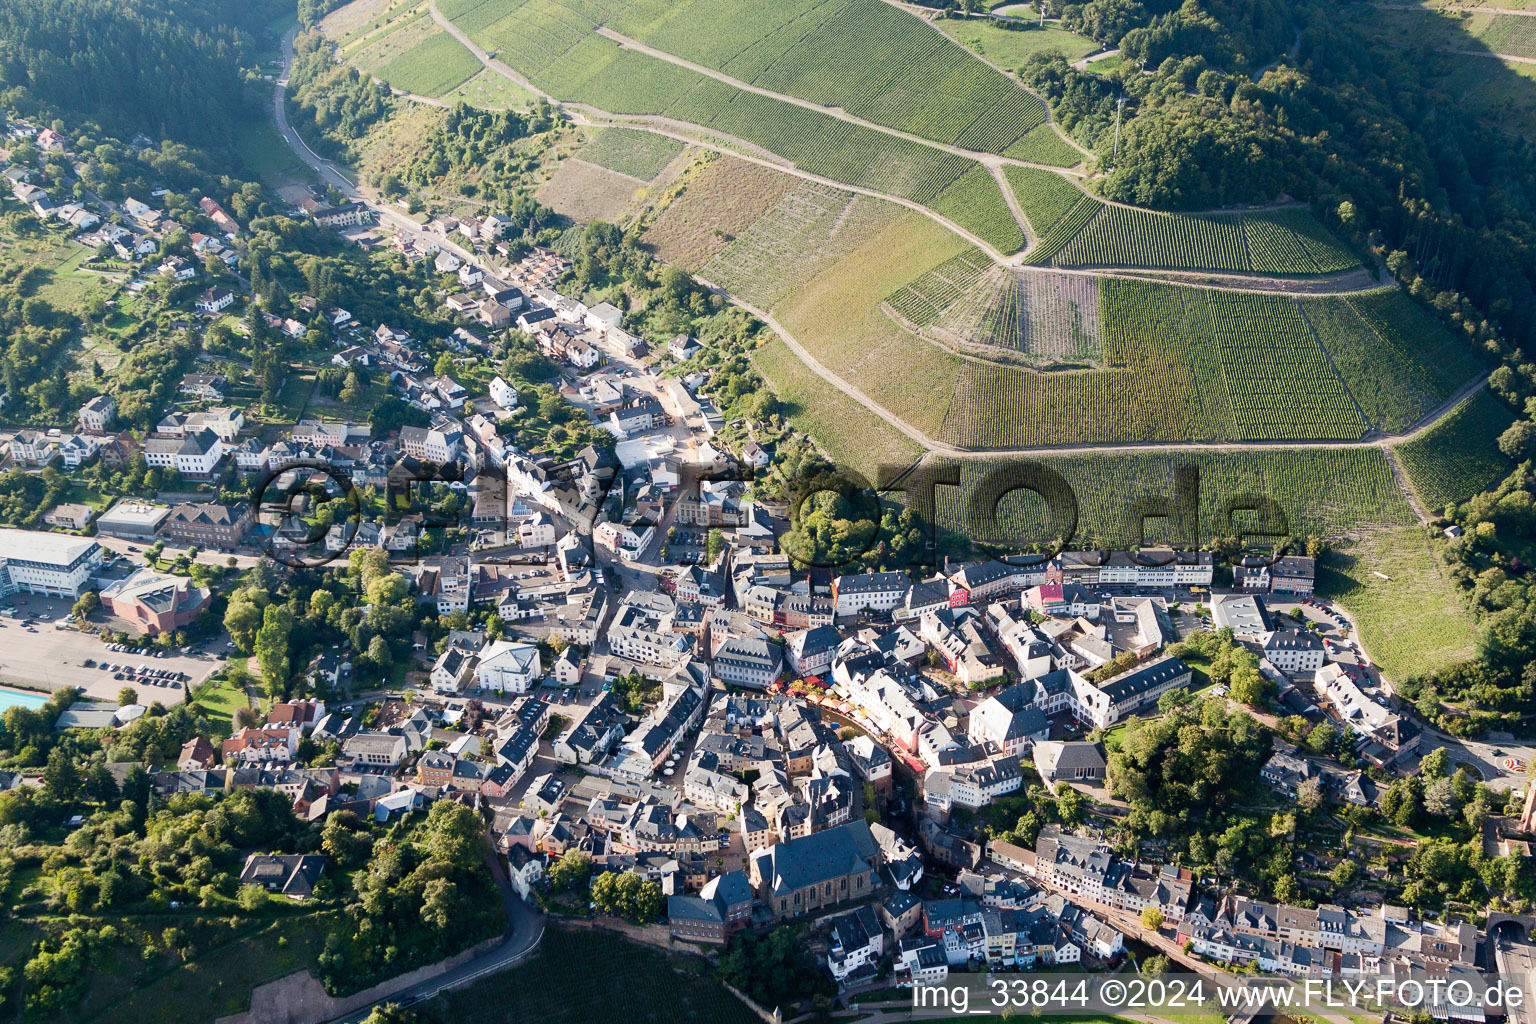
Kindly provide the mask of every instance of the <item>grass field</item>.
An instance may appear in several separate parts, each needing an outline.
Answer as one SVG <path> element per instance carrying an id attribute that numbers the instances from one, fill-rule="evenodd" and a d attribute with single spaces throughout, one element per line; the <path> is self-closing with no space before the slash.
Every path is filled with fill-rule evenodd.
<path id="1" fill-rule="evenodd" d="M 816 358 L 888 410 L 892 410 L 929 436 L 937 436 L 949 407 L 952 385 L 963 362 L 948 352 L 905 331 L 878 310 L 879 303 L 896 288 L 966 248 L 963 240 L 922 215 L 905 213 L 790 296 L 774 310 L 777 319 Z"/>
<path id="2" fill-rule="evenodd" d="M 443 34 L 431 18 L 424 5 L 401 14 L 397 19 L 383 24 L 379 29 L 367 32 L 341 47 L 339 53 L 346 63 L 364 73 L 375 74 L 431 36 Z"/>
<path id="3" fill-rule="evenodd" d="M 455 1024 L 504 1024 L 511 1019 L 558 1024 L 586 1024 L 620 1018 L 640 1024 L 674 1024 L 679 1021 L 707 1021 L 713 1024 L 757 1024 L 757 1015 L 708 975 L 708 965 L 702 958 L 667 954 L 649 946 L 635 944 L 602 930 L 580 932 L 552 926 L 546 930 L 537 953 L 525 963 L 418 1006 L 432 1019 Z"/>
<path id="4" fill-rule="evenodd" d="M 598 219 L 616 223 L 621 222 L 635 200 L 637 189 L 644 187 L 632 178 L 580 160 L 569 159 L 562 162 L 552 177 L 542 185 L 536 194 L 536 198 L 562 215 L 582 223 Z"/>
<path id="5" fill-rule="evenodd" d="M 461 101 L 478 108 L 487 109 L 521 109 L 533 104 L 535 95 L 492 69 L 483 69 L 452 91 L 441 96 L 444 101 L 450 103 Z"/>
<path id="6" fill-rule="evenodd" d="M 1484 387 L 1432 428 L 1413 440 L 1399 445 L 1396 451 L 1415 492 L 1426 507 L 1437 512 L 1454 503 L 1461 503 L 1490 488 L 1513 468 L 1513 463 L 1498 449 L 1497 439 L 1513 422 L 1515 415 Z"/>
<path id="7" fill-rule="evenodd" d="M 685 146 L 674 140 L 648 132 L 613 128 L 593 130 L 590 140 L 579 149 L 578 156 L 585 161 L 644 182 L 650 182 L 675 158 L 682 153 Z"/>
<path id="8" fill-rule="evenodd" d="M 723 156 L 688 172 L 683 190 L 664 207 L 643 237 L 661 259 L 696 271 L 799 185 L 799 178 L 756 164 Z"/>
<path id="9" fill-rule="evenodd" d="M 922 447 L 809 370 L 781 341 L 777 339 L 752 353 L 752 362 L 780 400 L 784 413 L 797 429 L 811 436 L 826 455 L 839 467 L 852 469 L 874 480 L 880 465 L 906 465 L 923 454 Z"/>
<path id="10" fill-rule="evenodd" d="M 472 53 L 446 32 L 439 30 L 378 69 L 377 74 L 391 86 L 406 92 L 433 98 L 437 98 L 453 92 L 481 72 L 482 66 Z"/>
<path id="11" fill-rule="evenodd" d="M 1318 590 L 1323 597 L 1337 601 L 1356 618 L 1362 642 L 1388 678 L 1398 680 L 1431 672 L 1470 658 L 1476 652 L 1477 626 L 1457 600 L 1452 586 L 1419 527 L 1372 532 L 1329 558 L 1319 571 Z"/>
<path id="12" fill-rule="evenodd" d="M 1002 28 L 990 18 L 971 18 L 963 19 L 943 18 L 935 22 L 936 26 L 957 42 L 982 58 L 1011 72 L 1016 72 L 1028 56 L 1046 49 L 1057 49 L 1071 62 L 1102 48 L 1095 41 L 1052 25 L 1032 25 L 1019 29 Z"/>

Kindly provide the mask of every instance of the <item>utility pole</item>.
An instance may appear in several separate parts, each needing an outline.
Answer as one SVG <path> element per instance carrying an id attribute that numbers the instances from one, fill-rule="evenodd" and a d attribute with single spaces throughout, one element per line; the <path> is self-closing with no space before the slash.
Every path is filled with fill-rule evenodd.
<path id="1" fill-rule="evenodd" d="M 1118 160 L 1118 148 L 1120 140 L 1121 120 L 1121 113 L 1126 100 L 1123 95 L 1117 98 L 1114 150 L 1112 159 Z"/>

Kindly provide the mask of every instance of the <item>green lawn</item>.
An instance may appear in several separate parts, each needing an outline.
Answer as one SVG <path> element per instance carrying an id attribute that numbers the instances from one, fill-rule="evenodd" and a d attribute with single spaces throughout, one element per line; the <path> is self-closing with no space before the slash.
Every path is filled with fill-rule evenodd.
<path id="1" fill-rule="evenodd" d="M 1476 652 L 1477 626 L 1460 602 L 1420 527 L 1404 527 L 1371 533 L 1328 557 L 1319 574 L 1319 594 L 1337 601 L 1357 619 L 1362 645 L 1389 679 L 1400 680 L 1440 669 L 1472 657 Z"/>
<path id="2" fill-rule="evenodd" d="M 235 142 L 236 152 L 247 170 L 273 188 L 316 180 L 309 168 L 302 163 L 276 132 L 275 128 L 267 118 L 247 118 L 240 123 Z"/>
<path id="3" fill-rule="evenodd" d="M 999 27 L 990 19 L 979 18 L 961 19 L 944 18 L 934 23 L 956 41 L 981 57 L 1011 72 L 1016 72 L 1029 55 L 1048 49 L 1057 49 L 1070 61 L 1074 61 L 1102 48 L 1095 41 L 1052 25 L 1013 30 Z"/>
<path id="4" fill-rule="evenodd" d="M 234 733 L 233 716 L 238 709 L 248 706 L 248 700 L 244 692 L 238 689 L 226 680 L 211 680 L 198 689 L 193 699 L 202 709 L 216 738 L 226 737 Z"/>

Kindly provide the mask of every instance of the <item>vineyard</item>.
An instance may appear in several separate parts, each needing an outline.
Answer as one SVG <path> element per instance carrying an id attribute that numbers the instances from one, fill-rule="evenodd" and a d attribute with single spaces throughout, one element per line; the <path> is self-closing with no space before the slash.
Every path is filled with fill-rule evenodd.
<path id="1" fill-rule="evenodd" d="M 379 69 L 376 74 L 392 87 L 413 94 L 434 98 L 449 94 L 481 71 L 481 64 L 471 52 L 445 32 L 439 31 L 426 38 Z"/>
<path id="2" fill-rule="evenodd" d="M 799 178 L 752 163 L 723 157 L 689 171 L 686 186 L 663 207 L 642 238 L 663 260 L 695 272 L 728 246 L 735 235 L 750 228 L 757 219 L 798 186 Z"/>
<path id="3" fill-rule="evenodd" d="M 1331 451 L 1281 448 L 1262 452 L 1203 452 L 1043 455 L 1029 459 L 1058 473 L 1072 490 L 1079 510 L 1074 544 L 1091 547 L 1132 547 L 1140 534 L 1140 525 L 1130 520 L 1126 511 L 1141 497 L 1173 496 L 1175 469 L 1191 466 L 1199 472 L 1199 541 L 1240 533 L 1244 524 L 1259 525 L 1253 519 L 1230 523 L 1222 512 L 1225 503 L 1242 495 L 1261 495 L 1275 500 L 1285 519 L 1265 527 L 1289 530 L 1292 535 L 1333 537 L 1372 528 L 1408 526 L 1415 519 L 1380 449 L 1360 448 Z M 1055 539 L 1040 498 L 1027 491 L 1017 491 L 1002 501 L 994 518 L 971 512 L 967 498 L 985 474 L 1014 460 L 968 461 L 961 463 L 961 487 L 938 489 L 938 519 L 943 527 L 989 543 L 1014 543 Z M 1151 518 L 1146 525 L 1149 541 L 1172 541 L 1171 524 Z"/>
<path id="4" fill-rule="evenodd" d="M 1030 223 L 1033 235 L 1037 237 L 1045 235 L 1085 197 L 1082 191 L 1060 175 L 1041 169 L 1007 165 L 1002 170 L 1015 198 Z"/>
<path id="5" fill-rule="evenodd" d="M 443 12 L 478 40 L 555 96 L 617 114 L 663 116 L 732 137 L 792 162 L 798 169 L 839 183 L 891 195 L 930 207 L 1004 254 L 1017 251 L 1025 241 L 996 180 L 976 161 L 908 138 L 893 135 L 732 86 L 593 34 L 600 20 L 705 65 L 721 60 L 711 47 L 732 42 L 744 46 L 752 31 L 765 32 L 737 0 L 700 0 L 689 7 L 690 17 L 670 28 L 663 5 L 645 4 L 612 8 L 595 0 L 527 0 L 511 3 L 445 0 Z M 885 82 L 892 68 L 865 69 L 871 80 L 858 79 L 852 65 L 826 64 L 821 74 L 831 84 L 811 98 L 837 94 L 857 86 L 873 92 L 866 104 L 883 105 L 884 118 L 850 101 L 840 104 L 870 119 L 930 137 L 967 133 L 968 142 L 980 146 L 991 132 L 1003 149 L 1043 123 L 1043 109 L 1031 120 L 1010 107 L 1005 95 L 1037 101 L 915 19 L 877 0 L 831 0 L 815 6 L 816 16 L 854 32 L 850 18 L 868 19 L 886 28 L 896 24 L 931 51 L 929 57 L 897 48 L 887 57 L 900 60 L 904 85 Z M 1004 90 L 954 129 L 911 124 L 915 112 L 900 113 L 923 92 L 923 107 L 957 119 L 967 107 L 962 102 L 932 103 L 932 91 L 945 95 L 976 78 L 978 67 Z M 812 56 L 804 56 L 798 72 L 789 71 L 790 56 L 803 56 L 799 45 L 789 54 L 769 30 L 761 45 L 774 47 L 766 74 L 798 75 L 801 83 L 809 81 Z M 700 32 L 698 14 L 706 9 L 741 13 L 740 23 Z M 921 75 L 939 72 L 922 61 L 956 59 L 951 78 L 926 80 Z M 755 9 L 789 17 L 796 4 Z M 754 61 L 755 46 L 737 56 Z M 703 36 L 688 43 L 673 33 Z M 997 128 L 1001 119 L 1019 130 Z M 1072 151 L 1066 162 L 1076 163 L 1079 155 Z"/>
<path id="6" fill-rule="evenodd" d="M 1062 231 L 1046 232 L 1028 262 L 1067 267 L 1117 266 L 1185 270 L 1223 271 L 1283 275 L 1311 275 L 1346 270 L 1359 264 L 1305 209 L 1290 209 L 1253 214 L 1185 215 L 1093 203 L 1093 207 L 1073 212 L 1079 228 L 1070 235 Z"/>
<path id="7" fill-rule="evenodd" d="M 1033 265 L 1048 265 L 1055 254 L 1096 217 L 1103 207 L 1099 201 L 1087 195 L 1081 195 L 1046 229 L 1037 229 L 1037 240 L 1035 246 L 1025 258 L 1024 262 Z"/>
<path id="8" fill-rule="evenodd" d="M 481 44 L 556 93 L 616 112 L 659 113 L 678 95 L 657 88 L 658 72 L 631 50 L 621 57 L 591 44 L 599 25 L 673 55 L 763 89 L 846 110 L 859 118 L 937 142 L 1001 154 L 1047 121 L 1043 102 L 917 18 L 878 0 L 790 0 L 767 5 L 738 0 L 700 0 L 680 5 L 664 0 L 446 0 L 442 12 Z M 623 82 L 638 73 L 629 106 L 652 106 L 650 110 L 624 110 L 612 101 L 625 98 Z M 673 85 L 701 77 L 670 64 Z M 734 89 L 714 80 L 712 107 Z M 1074 150 L 1068 161 L 1080 162 Z"/>
<path id="9" fill-rule="evenodd" d="M 804 181 L 703 265 L 701 276 L 759 308 L 772 309 L 788 294 L 870 239 L 902 212 L 900 208 L 883 201 Z"/>
<path id="10" fill-rule="evenodd" d="M 783 413 L 796 428 L 811 436 L 820 448 L 839 466 L 849 468 L 873 478 L 881 464 L 908 464 L 922 454 L 923 449 L 899 431 L 811 371 L 777 338 L 752 353 L 751 361 L 779 399 Z"/>
<path id="11" fill-rule="evenodd" d="M 1440 566 L 1421 529 L 1413 527 L 1371 532 L 1326 559 L 1318 574 L 1319 594 L 1340 604 L 1356 619 L 1362 644 L 1389 678 L 1399 680 L 1439 670 L 1471 657 L 1476 651 L 1477 628 Z M 1338 493 L 1348 493 L 1354 484 L 1345 478 L 1339 481 Z"/>
<path id="12" fill-rule="evenodd" d="M 884 307 L 904 327 L 950 348 L 995 359 L 998 349 L 1018 354 L 1037 367 L 1090 363 L 1100 359 L 1098 278 L 1022 271 L 992 265 L 974 248 L 933 269 L 889 296 Z"/>
<path id="13" fill-rule="evenodd" d="M 1004 150 L 1004 155 L 1019 160 L 1068 168 L 1074 167 L 1082 162 L 1084 155 L 1064 139 L 1048 124 L 1044 124 L 1027 133 Z"/>
<path id="14" fill-rule="evenodd" d="M 683 145 L 673 140 L 647 132 L 615 128 L 593 130 L 590 140 L 579 149 L 577 156 L 588 162 L 618 173 L 627 175 L 642 182 L 651 182 L 674 159 L 684 150 Z"/>
<path id="15" fill-rule="evenodd" d="M 1466 343 L 1443 327 L 1438 320 L 1400 289 L 1388 289 L 1348 296 L 1347 300 L 1352 308 L 1380 339 L 1403 357 L 1415 360 L 1424 367 L 1436 395 L 1443 400 L 1465 383 L 1486 369 L 1481 360 Z"/>
<path id="16" fill-rule="evenodd" d="M 764 4 L 741 0 L 698 0 L 680 5 L 668 0 L 609 0 L 605 21 L 613 30 L 758 87 L 841 108 L 858 117 L 942 143 L 998 153 L 1046 120 L 1044 105 L 1038 99 L 917 18 L 878 0 L 794 0 Z"/>
<path id="17" fill-rule="evenodd" d="M 1426 508 L 1438 512 L 1455 503 L 1461 503 L 1490 488 L 1511 471 L 1513 464 L 1498 448 L 1497 440 L 1514 420 L 1514 414 L 1485 387 L 1419 437 L 1397 446 L 1396 451 L 1414 490 Z"/>
<path id="18" fill-rule="evenodd" d="M 1022 249 L 1025 243 L 1023 231 L 1011 211 L 996 179 L 988 169 L 978 164 L 952 184 L 929 205 L 937 213 L 948 218 L 989 244 L 1000 253 L 1007 255 Z"/>

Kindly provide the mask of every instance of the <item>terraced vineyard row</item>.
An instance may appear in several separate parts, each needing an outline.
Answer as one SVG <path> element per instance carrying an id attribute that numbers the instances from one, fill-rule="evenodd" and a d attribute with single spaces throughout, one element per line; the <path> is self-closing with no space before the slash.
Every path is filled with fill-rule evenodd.
<path id="1" fill-rule="evenodd" d="M 1003 172 L 1016 200 L 1028 219 L 1034 235 L 1043 236 L 1085 196 L 1080 189 L 1056 173 L 1035 168 L 1006 165 Z"/>
<path id="2" fill-rule="evenodd" d="M 1390 288 L 1378 291 L 1349 296 L 1347 300 L 1353 309 L 1394 352 L 1423 366 L 1438 400 L 1443 400 L 1468 380 L 1484 371 L 1485 367 L 1478 355 L 1459 338 L 1447 330 L 1429 313 L 1400 289 Z"/>
<path id="3" fill-rule="evenodd" d="M 970 292 L 991 264 L 979 249 L 970 248 L 938 265 L 894 293 L 887 301 L 894 312 L 903 320 L 915 326 L 921 327 L 933 324 L 950 308 Z"/>
<path id="4" fill-rule="evenodd" d="M 878 0 L 795 0 L 765 4 L 744 0 L 697 0 L 683 4 L 610 0 L 605 21 L 615 31 L 759 87 L 846 110 L 859 117 L 936 141 L 999 153 L 1047 120 L 1042 102 L 915 17 Z"/>
<path id="5" fill-rule="evenodd" d="M 1239 437 L 1254 438 L 1305 436 L 1320 438 L 1357 438 L 1367 425 L 1292 301 L 1278 296 L 1205 292 L 1212 333 L 1210 339 L 1218 347 Z"/>
<path id="6" fill-rule="evenodd" d="M 1039 232 L 1036 245 L 1025 258 L 1025 262 L 1032 265 L 1048 265 L 1056 253 L 1100 214 L 1105 208 L 1100 202 L 1083 194 L 1049 228 Z"/>
<path id="7" fill-rule="evenodd" d="M 1179 452 L 1167 454 L 1136 453 L 1057 456 L 1044 454 L 1029 459 L 1060 473 L 1077 501 L 1078 519 L 1074 542 L 1088 546 L 1125 547 L 1140 538 L 1140 525 L 1129 518 L 1126 511 L 1137 498 L 1173 495 L 1175 468 L 1192 467 L 1198 471 L 1200 486 L 1199 539 L 1203 541 L 1240 532 L 1241 526 L 1228 521 L 1222 510 L 1225 502 L 1237 496 L 1256 494 L 1272 498 L 1285 516 L 1283 527 L 1298 537 L 1310 534 L 1331 537 L 1364 529 L 1414 524 L 1414 517 L 1382 453 L 1373 447 L 1332 451 L 1287 449 L 1259 452 Z M 1030 492 L 1017 491 L 1003 500 L 995 518 L 973 514 L 966 499 L 986 473 L 1011 460 L 967 461 L 961 464 L 961 487 L 939 489 L 938 516 L 943 527 L 991 543 L 1054 541 L 1061 530 L 1048 522 L 1043 502 Z M 1147 520 L 1148 539 L 1173 540 L 1173 535 L 1159 536 L 1155 531 L 1170 524 Z"/>
<path id="8" fill-rule="evenodd" d="M 1030 262 L 1067 267 L 1123 266 L 1166 269 L 1247 272 L 1282 275 L 1311 275 L 1346 270 L 1359 262 L 1304 209 L 1290 209 L 1254 214 L 1184 215 L 1097 204 L 1098 215 L 1085 218 L 1079 231 L 1063 239 L 1053 232 L 1031 256 Z"/>
<path id="9" fill-rule="evenodd" d="M 682 144 L 654 133 L 616 128 L 597 129 L 577 153 L 580 158 L 590 163 L 648 182 L 655 178 L 685 148 Z"/>
<path id="10" fill-rule="evenodd" d="M 935 211 L 969 230 L 1002 254 L 1011 254 L 1023 248 L 1025 243 L 1023 231 L 1011 211 L 996 179 L 986 167 L 976 164 L 928 205 Z"/>
<path id="11" fill-rule="evenodd" d="M 1397 446 L 1396 451 L 1415 491 L 1426 508 L 1438 512 L 1452 504 L 1464 502 L 1494 485 L 1515 467 L 1497 446 L 1497 439 L 1514 421 L 1514 414 L 1484 387 L 1424 434 Z"/>
<path id="12" fill-rule="evenodd" d="M 803 182 L 702 267 L 701 276 L 762 309 L 773 309 L 785 296 L 864 243 L 904 211 L 893 204 L 810 182 Z"/>

